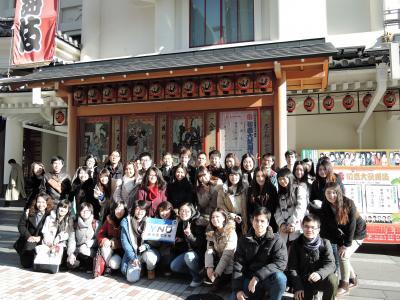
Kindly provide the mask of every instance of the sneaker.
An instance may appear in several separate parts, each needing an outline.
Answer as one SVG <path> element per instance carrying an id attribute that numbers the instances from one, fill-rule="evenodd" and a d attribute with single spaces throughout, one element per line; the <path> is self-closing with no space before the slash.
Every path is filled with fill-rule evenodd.
<path id="1" fill-rule="evenodd" d="M 198 281 L 192 280 L 189 286 L 193 288 L 196 288 L 201 286 L 202 285 L 202 281 Z"/>
<path id="2" fill-rule="evenodd" d="M 355 278 L 350 278 L 349 281 L 349 289 L 353 288 L 358 286 L 358 280 L 356 275 Z"/>

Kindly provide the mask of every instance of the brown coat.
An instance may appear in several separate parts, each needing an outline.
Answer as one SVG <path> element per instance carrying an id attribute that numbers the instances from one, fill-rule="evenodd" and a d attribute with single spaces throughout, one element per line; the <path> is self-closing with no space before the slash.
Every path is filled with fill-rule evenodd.
<path id="1" fill-rule="evenodd" d="M 235 225 L 234 221 L 228 221 L 227 225 L 224 228 L 223 233 L 220 234 L 212 230 L 206 233 L 207 243 L 207 249 L 205 255 L 205 268 L 214 268 L 215 273 L 219 276 L 223 274 L 232 274 L 233 268 L 233 259 L 237 244 L 237 235 L 235 229 Z M 217 259 L 220 261 L 214 261 Z"/>

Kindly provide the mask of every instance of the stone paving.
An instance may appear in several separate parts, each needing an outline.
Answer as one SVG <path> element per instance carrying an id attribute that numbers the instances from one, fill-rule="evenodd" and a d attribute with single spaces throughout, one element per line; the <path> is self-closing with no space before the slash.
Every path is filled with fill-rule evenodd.
<path id="1" fill-rule="evenodd" d="M 24 269 L 20 267 L 18 256 L 12 247 L 13 242 L 17 239 L 18 233 L 16 225 L 22 212 L 22 207 L 3 208 L 0 200 L 0 299 L 94 299 L 98 300 L 109 299 L 150 299 L 154 300 L 185 299 L 192 294 L 207 293 L 208 287 L 189 288 L 190 277 L 158 277 L 153 281 L 143 279 L 134 284 L 129 284 L 120 274 L 92 279 L 90 274 L 79 272 L 60 272 L 56 274 L 50 274 L 34 272 L 29 269 Z M 340 299 L 349 300 L 375 300 L 379 299 L 400 300 L 400 260 L 398 248 L 390 253 L 383 247 L 379 246 L 370 253 L 355 253 L 353 260 L 353 264 L 359 276 L 360 287 L 351 291 L 350 295 Z M 217 293 L 225 299 L 229 298 L 229 290 L 227 288 Z M 284 299 L 290 299 L 294 297 L 289 294 L 285 294 Z"/>

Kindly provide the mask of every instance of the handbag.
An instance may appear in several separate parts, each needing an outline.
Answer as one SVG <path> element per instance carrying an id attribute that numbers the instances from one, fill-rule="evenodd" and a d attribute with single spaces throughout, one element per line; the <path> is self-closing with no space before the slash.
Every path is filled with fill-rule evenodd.
<path id="1" fill-rule="evenodd" d="M 63 247 L 56 246 L 51 248 L 46 245 L 39 245 L 35 247 L 36 253 L 33 264 L 33 271 L 52 273 L 51 274 L 57 273 L 62 260 L 63 254 Z"/>
<path id="2" fill-rule="evenodd" d="M 105 261 L 102 255 L 101 256 L 101 251 L 102 250 L 98 249 L 96 254 L 94 258 L 93 265 L 93 269 L 92 274 L 93 278 L 96 278 L 100 276 L 104 273 L 105 265 Z"/>
<path id="3" fill-rule="evenodd" d="M 135 265 L 129 264 L 129 265 L 127 268 L 126 277 L 128 282 L 136 282 L 140 280 L 141 269 L 141 265 Z"/>

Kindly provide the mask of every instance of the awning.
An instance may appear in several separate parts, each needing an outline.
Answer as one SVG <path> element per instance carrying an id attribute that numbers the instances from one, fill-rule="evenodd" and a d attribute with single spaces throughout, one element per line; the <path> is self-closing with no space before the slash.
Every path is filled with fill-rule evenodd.
<path id="1" fill-rule="evenodd" d="M 171 71 L 183 69 L 234 65 L 246 63 L 277 62 L 299 59 L 303 60 L 308 58 L 327 57 L 335 54 L 338 50 L 330 43 L 326 43 L 324 39 L 311 39 L 306 40 L 272 43 L 261 43 L 243 46 L 237 46 L 203 50 L 196 50 L 184 52 L 133 57 L 74 63 L 73 64 L 44 67 L 31 74 L 17 78 L 12 78 L 0 80 L 0 85 L 7 85 L 20 86 L 26 84 L 51 82 L 92 78 L 119 75 L 127 75 L 137 73 L 160 71 Z M 299 67 L 299 71 L 303 71 L 303 67 L 297 64 L 295 67 Z M 327 77 L 327 65 L 324 69 L 326 74 L 323 76 Z M 297 79 L 305 79 L 296 74 Z"/>

